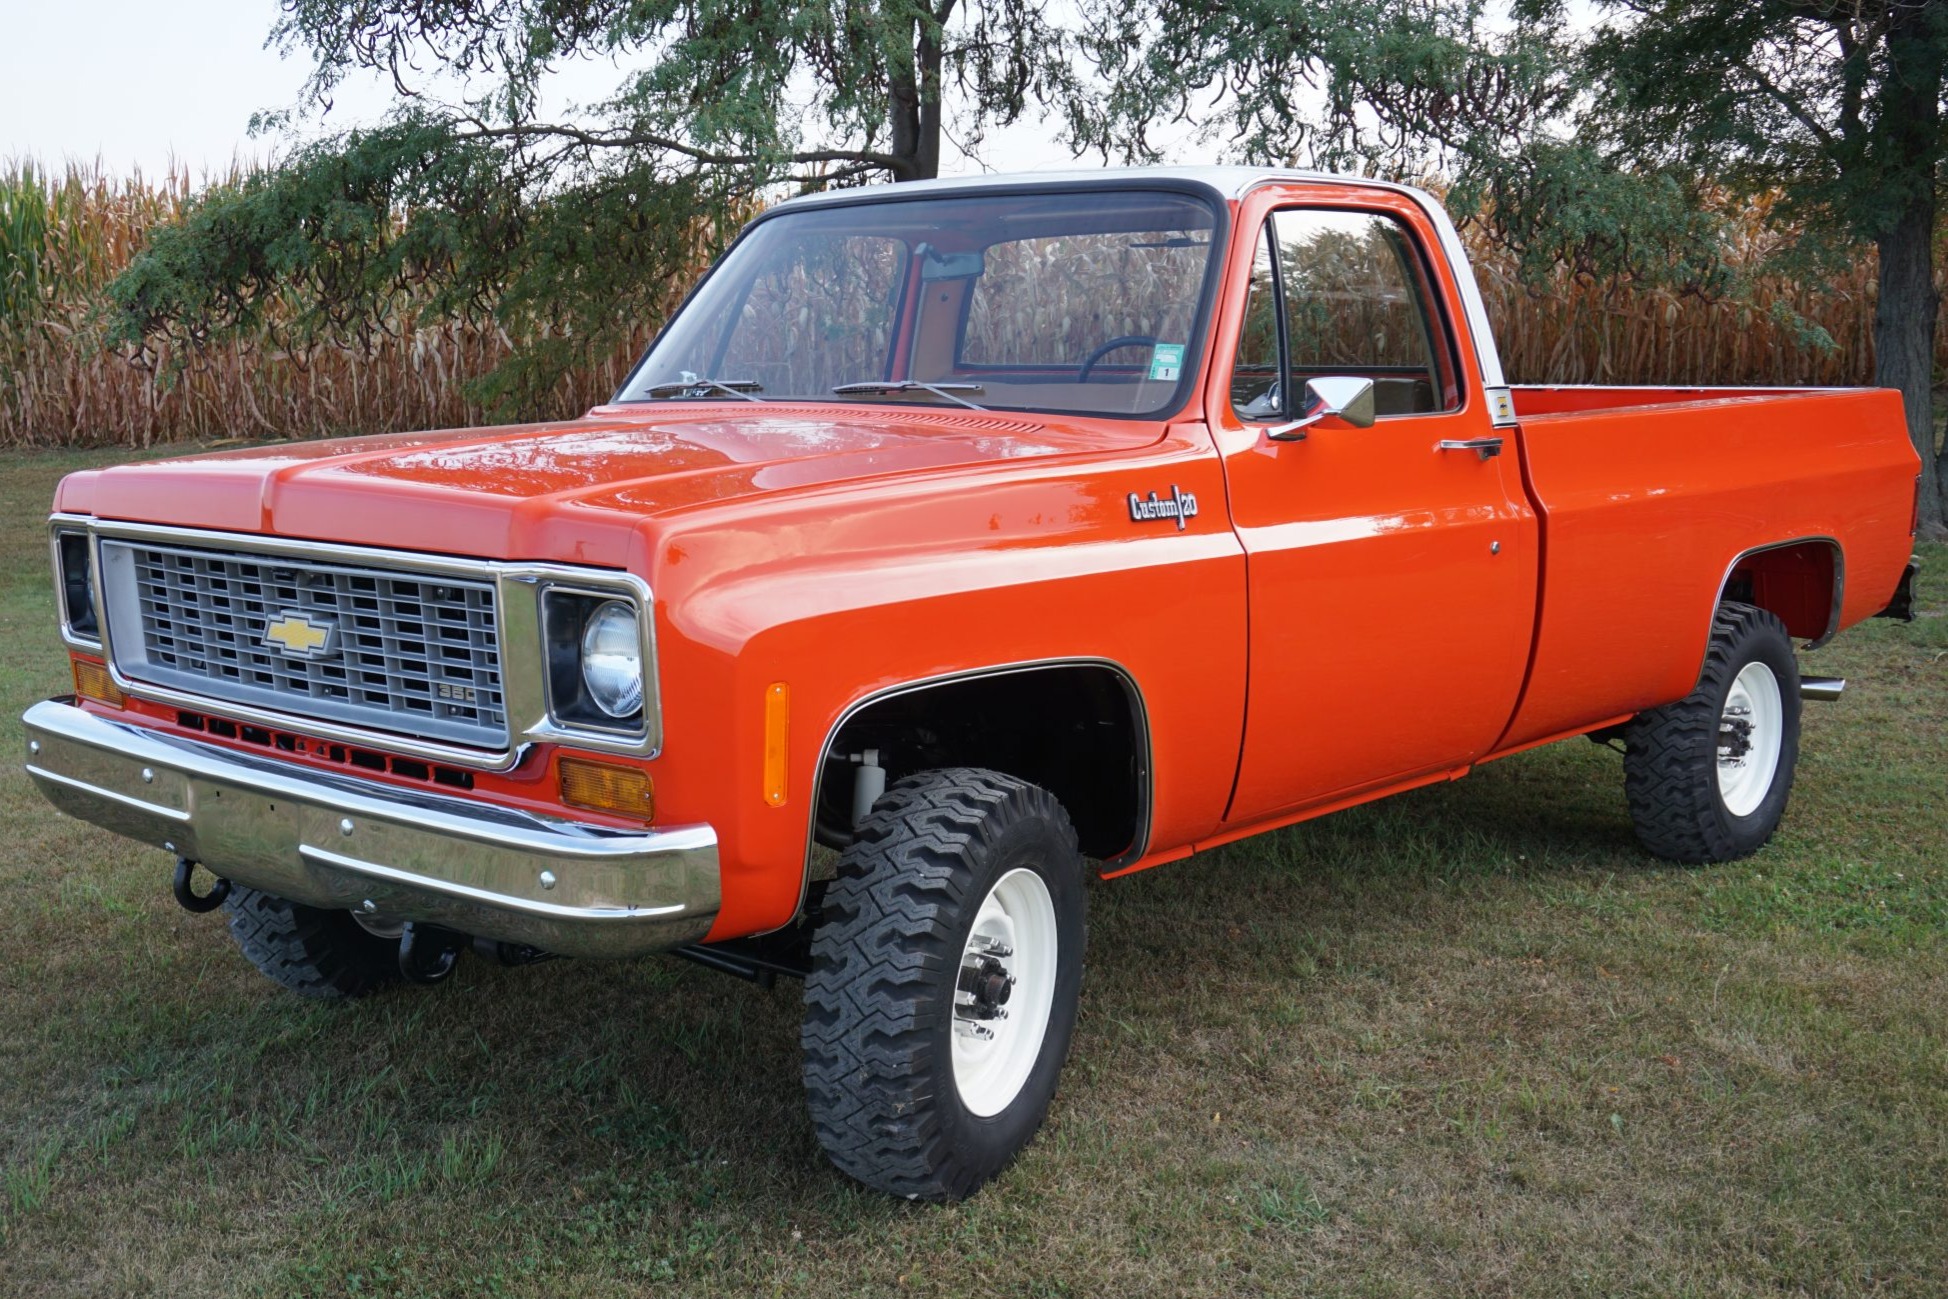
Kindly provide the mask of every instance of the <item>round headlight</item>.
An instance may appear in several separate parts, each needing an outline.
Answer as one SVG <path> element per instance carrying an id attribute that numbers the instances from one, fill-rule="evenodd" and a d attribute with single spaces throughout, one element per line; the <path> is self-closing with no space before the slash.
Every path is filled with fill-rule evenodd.
<path id="1" fill-rule="evenodd" d="M 596 609 L 587 622 L 582 639 L 582 676 L 590 698 L 602 712 L 615 719 L 625 719 L 641 711 L 644 692 L 642 650 L 635 608 L 624 601 L 608 601 Z"/>

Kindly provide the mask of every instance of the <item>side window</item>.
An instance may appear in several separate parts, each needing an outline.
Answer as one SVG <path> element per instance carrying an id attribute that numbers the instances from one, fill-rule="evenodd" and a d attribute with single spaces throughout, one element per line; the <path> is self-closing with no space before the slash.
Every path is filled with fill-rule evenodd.
<path id="1" fill-rule="evenodd" d="M 754 379 L 772 392 L 821 395 L 833 385 L 885 377 L 905 269 L 905 245 L 889 238 L 861 236 L 815 236 L 794 248 L 789 257 L 772 262 L 750 287 L 729 327 L 719 360 L 690 366 L 701 374 Z"/>
<path id="2" fill-rule="evenodd" d="M 1269 222 L 1257 242 L 1231 387 L 1232 405 L 1244 420 L 1274 420 L 1282 418 L 1284 408 L 1280 391 L 1278 281 L 1274 268 L 1271 229 Z"/>
<path id="3" fill-rule="evenodd" d="M 1397 221 L 1381 214 L 1323 210 L 1285 210 L 1272 214 L 1254 272 L 1234 384 L 1234 404 L 1241 418 L 1267 420 L 1295 415 L 1298 392 L 1309 377 L 1352 374 L 1374 380 L 1376 412 L 1380 417 L 1454 410 L 1461 404 L 1451 352 L 1440 318 L 1431 308 L 1429 285 L 1409 234 Z M 1235 393 L 1248 366 L 1262 365 L 1264 325 L 1253 318 L 1262 300 L 1276 298 L 1277 314 L 1293 394 L 1278 394 L 1283 400 L 1239 402 Z M 1268 275 L 1277 288 L 1260 284 Z"/>

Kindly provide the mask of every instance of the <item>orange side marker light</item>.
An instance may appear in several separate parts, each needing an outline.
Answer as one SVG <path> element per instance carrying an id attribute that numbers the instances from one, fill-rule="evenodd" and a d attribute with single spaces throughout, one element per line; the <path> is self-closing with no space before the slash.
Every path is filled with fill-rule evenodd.
<path id="1" fill-rule="evenodd" d="M 783 806 L 787 800 L 788 778 L 788 735 L 789 689 L 787 684 L 781 682 L 770 684 L 765 693 L 765 730 L 763 772 L 765 802 L 774 807 Z"/>

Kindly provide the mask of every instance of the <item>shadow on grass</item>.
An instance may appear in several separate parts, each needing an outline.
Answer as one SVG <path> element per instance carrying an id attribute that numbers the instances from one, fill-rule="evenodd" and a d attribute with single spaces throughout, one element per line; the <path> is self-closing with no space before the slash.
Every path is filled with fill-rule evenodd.
<path id="1" fill-rule="evenodd" d="M 317 1061 L 351 1061 L 387 1072 L 394 1116 L 422 1129 L 465 1120 L 481 1130 L 498 1129 L 510 1152 L 547 1165 L 557 1185 L 612 1180 L 618 1163 L 654 1166 L 692 1182 L 670 1195 L 707 1200 L 720 1192 L 712 1161 L 738 1163 L 736 1182 L 817 1193 L 843 1184 L 820 1160 L 802 1113 L 797 1085 L 798 985 L 785 980 L 768 992 L 666 959 L 620 964 L 553 964 L 505 973 L 470 962 L 451 988 L 400 991 L 317 1019 L 309 1062 L 283 1079 L 288 1107 L 295 1089 L 316 1086 Z M 1592 796 L 1589 768 L 1616 768 L 1599 755 L 1557 776 L 1508 765 L 1479 774 L 1474 792 L 1447 787 L 1331 817 L 1093 889 L 1091 983 L 1096 988 L 1140 986 L 1162 964 L 1185 971 L 1224 965 L 1211 937 L 1248 929 L 1270 943 L 1302 947 L 1321 930 L 1354 947 L 1371 937 L 1393 942 L 1402 928 L 1442 931 L 1448 907 L 1472 914 L 1496 905 L 1496 893 L 1593 871 L 1653 868 L 1611 806 L 1608 817 L 1590 815 L 1592 803 L 1620 803 L 1620 793 Z M 251 1019 L 274 1022 L 289 1000 L 266 991 Z M 1558 790 L 1560 799 L 1534 802 L 1537 788 Z M 221 1087 L 221 1068 L 200 1083 Z"/>

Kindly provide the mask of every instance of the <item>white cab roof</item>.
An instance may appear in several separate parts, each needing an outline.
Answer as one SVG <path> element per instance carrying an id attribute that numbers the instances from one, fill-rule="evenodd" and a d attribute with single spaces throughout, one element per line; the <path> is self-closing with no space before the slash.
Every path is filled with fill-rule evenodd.
<path id="1" fill-rule="evenodd" d="M 1148 181 L 1192 182 L 1206 186 L 1228 199 L 1236 199 L 1257 184 L 1275 181 L 1295 181 L 1381 188 L 1410 193 L 1427 202 L 1433 198 L 1424 191 L 1386 181 L 1311 171 L 1233 165 L 1089 168 L 1007 173 L 989 173 L 838 189 L 788 199 L 777 207 L 798 207 L 836 201 L 853 201 L 864 195 L 895 192 L 902 196 L 1001 187 L 1012 188 L 1097 182 L 1126 183 Z"/>

